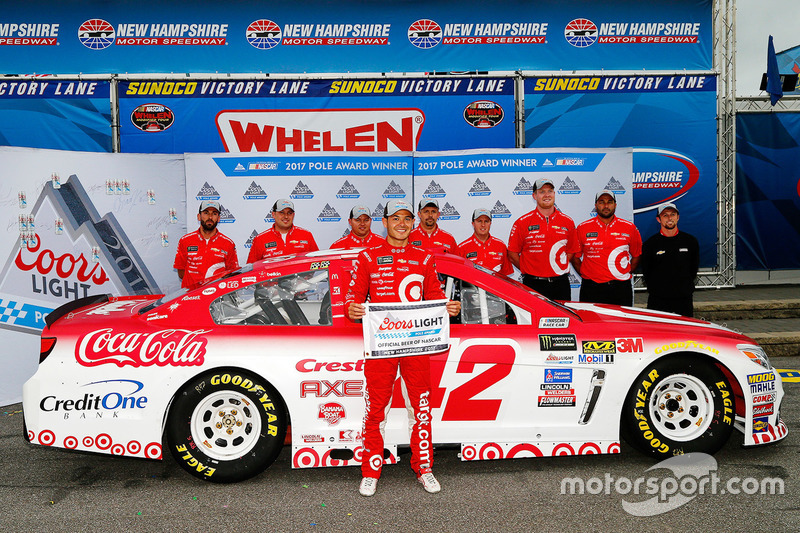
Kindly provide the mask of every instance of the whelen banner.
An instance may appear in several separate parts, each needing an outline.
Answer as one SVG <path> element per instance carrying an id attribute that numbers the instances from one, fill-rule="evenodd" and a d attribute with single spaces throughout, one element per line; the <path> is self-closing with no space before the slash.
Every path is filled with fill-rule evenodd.
<path id="1" fill-rule="evenodd" d="M 525 146 L 538 148 L 567 146 L 582 147 L 633 147 L 633 191 L 635 222 L 645 240 L 660 229 L 655 218 L 658 205 L 674 201 L 680 210 L 680 228 L 698 237 L 702 267 L 716 266 L 717 219 L 716 210 L 717 179 L 716 164 L 716 77 L 702 74 L 610 76 L 531 77 L 525 80 Z"/>
<path id="2" fill-rule="evenodd" d="M 713 26 L 711 0 L 567 2 L 556 0 L 517 0 L 488 4 L 477 0 L 465 0 L 456 4 L 443 0 L 422 3 L 394 0 L 375 2 L 313 0 L 305 2 L 279 0 L 266 4 L 256 0 L 192 3 L 143 0 L 136 2 L 45 1 L 4 4 L 0 30 L 0 72 L 61 74 L 142 72 L 149 73 L 185 72 L 294 73 L 394 72 L 555 70 L 638 70 L 642 69 L 709 70 L 712 66 Z"/>
<path id="3" fill-rule="evenodd" d="M 442 150 L 469 147 L 515 147 L 514 78 L 449 78 L 236 80 L 148 81 L 127 81 L 119 83 L 120 128 L 121 150 L 125 152 L 163 153 L 204 152 L 274 152 L 278 153 L 395 152 L 423 150 Z"/>

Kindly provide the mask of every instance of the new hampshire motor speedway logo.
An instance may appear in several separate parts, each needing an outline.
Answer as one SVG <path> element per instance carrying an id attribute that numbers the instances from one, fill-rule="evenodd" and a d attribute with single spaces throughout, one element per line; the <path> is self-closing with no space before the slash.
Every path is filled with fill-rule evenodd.
<path id="1" fill-rule="evenodd" d="M 337 222 L 341 221 L 341 217 L 338 213 L 335 208 L 326 203 L 323 209 L 319 214 L 317 218 L 317 222 Z"/>
<path id="2" fill-rule="evenodd" d="M 342 199 L 356 199 L 360 197 L 360 193 L 356 187 L 347 180 L 346 179 L 342 186 L 336 195 L 337 198 Z"/>
<path id="3" fill-rule="evenodd" d="M 448 203 L 447 201 L 440 211 L 440 220 L 457 220 L 461 218 L 460 213 L 456 210 L 457 209 Z"/>
<path id="4" fill-rule="evenodd" d="M 427 188 L 423 194 L 423 198 L 441 198 L 445 197 L 447 193 L 441 186 L 441 185 L 432 180 Z"/>
<path id="5" fill-rule="evenodd" d="M 559 187 L 558 192 L 560 194 L 580 194 L 581 191 L 577 183 L 568 176 L 567 176 L 561 186 Z"/>
<path id="6" fill-rule="evenodd" d="M 491 195 L 491 189 L 484 182 L 477 178 L 468 192 L 468 196 L 487 196 Z"/>
<path id="7" fill-rule="evenodd" d="M 382 197 L 387 199 L 394 198 L 405 198 L 406 194 L 402 187 L 393 180 L 392 179 L 382 195 Z"/>
<path id="8" fill-rule="evenodd" d="M 564 34 L 566 41 L 571 45 L 580 48 L 585 48 L 590 46 L 596 42 L 598 30 L 596 25 L 590 20 L 583 18 L 577 18 L 569 22 L 565 27 Z"/>
<path id="9" fill-rule="evenodd" d="M 632 188 L 636 190 L 634 197 L 634 213 L 638 213 L 656 209 L 660 205 L 667 202 L 674 202 L 685 196 L 699 181 L 699 169 L 695 162 L 686 155 L 672 151 L 659 149 L 633 148 L 633 175 Z"/>
<path id="10" fill-rule="evenodd" d="M 78 30 L 78 38 L 82 45 L 93 50 L 101 50 L 106 48 L 113 44 L 115 39 L 115 31 L 112 25 L 108 22 L 102 19 L 91 19 L 82 23 Z"/>
<path id="11" fill-rule="evenodd" d="M 260 50 L 265 50 L 273 48 L 282 42 L 282 32 L 280 27 L 274 21 L 267 19 L 260 19 L 252 22 L 248 25 L 245 34 L 247 41 L 251 46 Z"/>
<path id="12" fill-rule="evenodd" d="M 220 196 L 219 192 L 212 186 L 206 181 L 196 195 L 196 199 L 201 201 L 206 200 L 219 200 Z"/>
<path id="13" fill-rule="evenodd" d="M 245 192 L 243 196 L 244 200 L 257 200 L 266 199 L 268 196 L 261 186 L 254 181 L 253 181 Z"/>
<path id="14" fill-rule="evenodd" d="M 421 49 L 429 49 L 438 45 L 442 39 L 442 29 L 440 25 L 434 21 L 429 19 L 420 19 L 413 22 L 409 27 L 407 33 L 409 42 L 414 46 Z"/>

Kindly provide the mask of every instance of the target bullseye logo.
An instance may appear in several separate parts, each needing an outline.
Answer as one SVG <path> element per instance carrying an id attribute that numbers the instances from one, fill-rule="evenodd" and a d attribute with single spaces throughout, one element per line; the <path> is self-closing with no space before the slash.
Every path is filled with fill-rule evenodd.
<path id="1" fill-rule="evenodd" d="M 566 239 L 555 242 L 550 251 L 549 258 L 550 264 L 554 272 L 558 275 L 563 275 L 569 271 L 569 263 L 567 260 L 566 248 L 567 240 Z"/>
<path id="2" fill-rule="evenodd" d="M 425 278 L 419 274 L 410 274 L 402 280 L 399 286 L 399 295 L 402 302 L 416 302 L 422 300 L 422 285 Z"/>
<path id="3" fill-rule="evenodd" d="M 383 464 L 383 457 L 380 455 L 376 454 L 376 455 L 371 456 L 369 460 L 370 465 L 373 470 L 380 470 Z"/>
<path id="4" fill-rule="evenodd" d="M 623 281 L 630 278 L 630 274 L 626 273 L 629 269 L 630 262 L 628 253 L 629 247 L 628 245 L 621 245 L 610 252 L 607 265 L 610 272 L 615 278 Z"/>

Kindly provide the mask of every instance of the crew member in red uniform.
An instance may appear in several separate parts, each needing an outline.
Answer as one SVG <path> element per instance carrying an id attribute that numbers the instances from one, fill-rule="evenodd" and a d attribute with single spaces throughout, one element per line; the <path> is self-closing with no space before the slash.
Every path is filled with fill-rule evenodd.
<path id="1" fill-rule="evenodd" d="M 514 269 L 508 258 L 506 246 L 503 241 L 490 235 L 490 230 L 492 222 L 491 213 L 488 209 L 481 208 L 474 210 L 472 217 L 473 235 L 459 244 L 457 248 L 458 254 L 490 270 L 506 275 L 512 274 Z"/>
<path id="2" fill-rule="evenodd" d="M 573 256 L 578 250 L 574 221 L 555 206 L 555 190 L 553 182 L 548 178 L 537 179 L 534 185 L 533 197 L 536 202 L 536 208 L 515 221 L 511 231 L 508 243 L 508 253 L 510 261 L 523 273 L 523 283 L 543 295 L 554 300 L 570 300 L 569 265 Z"/>
<path id="3" fill-rule="evenodd" d="M 345 302 L 348 317 L 353 320 L 361 319 L 365 314 L 364 302 L 368 298 L 375 303 L 406 302 L 447 298 L 438 279 L 433 254 L 409 243 L 409 235 L 412 229 L 414 217 L 412 207 L 404 200 L 394 200 L 387 203 L 384 213 L 383 223 L 387 230 L 386 242 L 379 246 L 361 251 L 356 261 Z M 381 427 L 386 415 L 398 369 L 407 389 L 409 402 L 415 412 L 410 441 L 412 453 L 411 466 L 426 491 L 433 493 L 442 489 L 431 470 L 433 460 L 430 406 L 431 389 L 429 355 L 390 358 L 366 359 L 364 367 L 366 386 L 366 412 L 363 431 L 362 479 L 359 490 L 363 496 L 372 496 L 375 492 L 383 463 L 384 439 Z M 453 317 L 460 312 L 460 302 L 450 300 L 447 304 L 448 313 Z"/>
<path id="4" fill-rule="evenodd" d="M 253 239 L 247 262 L 251 263 L 264 258 L 296 253 L 317 251 L 318 247 L 311 232 L 293 224 L 295 213 L 293 202 L 287 199 L 278 199 L 272 207 L 272 215 L 275 221 L 271 228 L 259 234 Z"/>
<path id="5" fill-rule="evenodd" d="M 413 229 L 409 238 L 411 244 L 428 250 L 443 249 L 448 252 L 456 253 L 457 243 L 452 235 L 438 226 L 438 221 L 440 214 L 438 201 L 434 199 L 422 199 L 418 205 L 418 214 L 420 219 L 419 226 Z"/>
<path id="6" fill-rule="evenodd" d="M 348 249 L 366 247 L 373 247 L 381 244 L 386 241 L 380 236 L 371 231 L 372 218 L 369 209 L 361 204 L 351 209 L 348 221 L 350 228 L 350 232 L 345 236 L 332 243 L 330 249 Z"/>
<path id="7" fill-rule="evenodd" d="M 582 278 L 580 302 L 604 303 L 629 306 L 633 305 L 632 273 L 638 265 L 642 252 L 642 240 L 639 232 L 633 223 L 615 216 L 616 202 L 615 192 L 608 190 L 601 190 L 596 196 L 595 205 L 597 216 L 579 224 L 577 229 L 580 251 L 571 260 L 575 269 Z"/>
<path id="8" fill-rule="evenodd" d="M 205 279 L 209 278 L 222 271 L 239 268 L 235 243 L 216 229 L 220 218 L 220 204 L 216 201 L 206 200 L 201 203 L 197 219 L 200 223 L 199 229 L 183 236 L 179 241 L 173 268 L 177 269 L 178 276 L 181 280 L 181 287 L 191 289 L 195 288 L 202 284 Z"/>

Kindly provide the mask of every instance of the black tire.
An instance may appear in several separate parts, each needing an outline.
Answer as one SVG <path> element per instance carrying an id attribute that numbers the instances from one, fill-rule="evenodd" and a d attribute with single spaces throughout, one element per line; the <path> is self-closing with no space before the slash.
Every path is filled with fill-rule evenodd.
<path id="1" fill-rule="evenodd" d="M 271 385 L 252 373 L 238 369 L 228 368 L 206 373 L 188 382 L 179 392 L 170 408 L 166 429 L 166 438 L 171 454 L 182 468 L 192 475 L 205 481 L 224 483 L 241 481 L 259 474 L 273 462 L 283 446 L 288 424 L 288 417 L 283 400 Z"/>
<path id="2" fill-rule="evenodd" d="M 727 378 L 714 364 L 698 356 L 681 355 L 653 362 L 639 375 L 632 386 L 624 403 L 621 421 L 623 438 L 632 446 L 641 452 L 659 457 L 664 457 L 693 452 L 715 453 L 726 443 L 732 431 L 735 412 L 734 395 Z"/>

